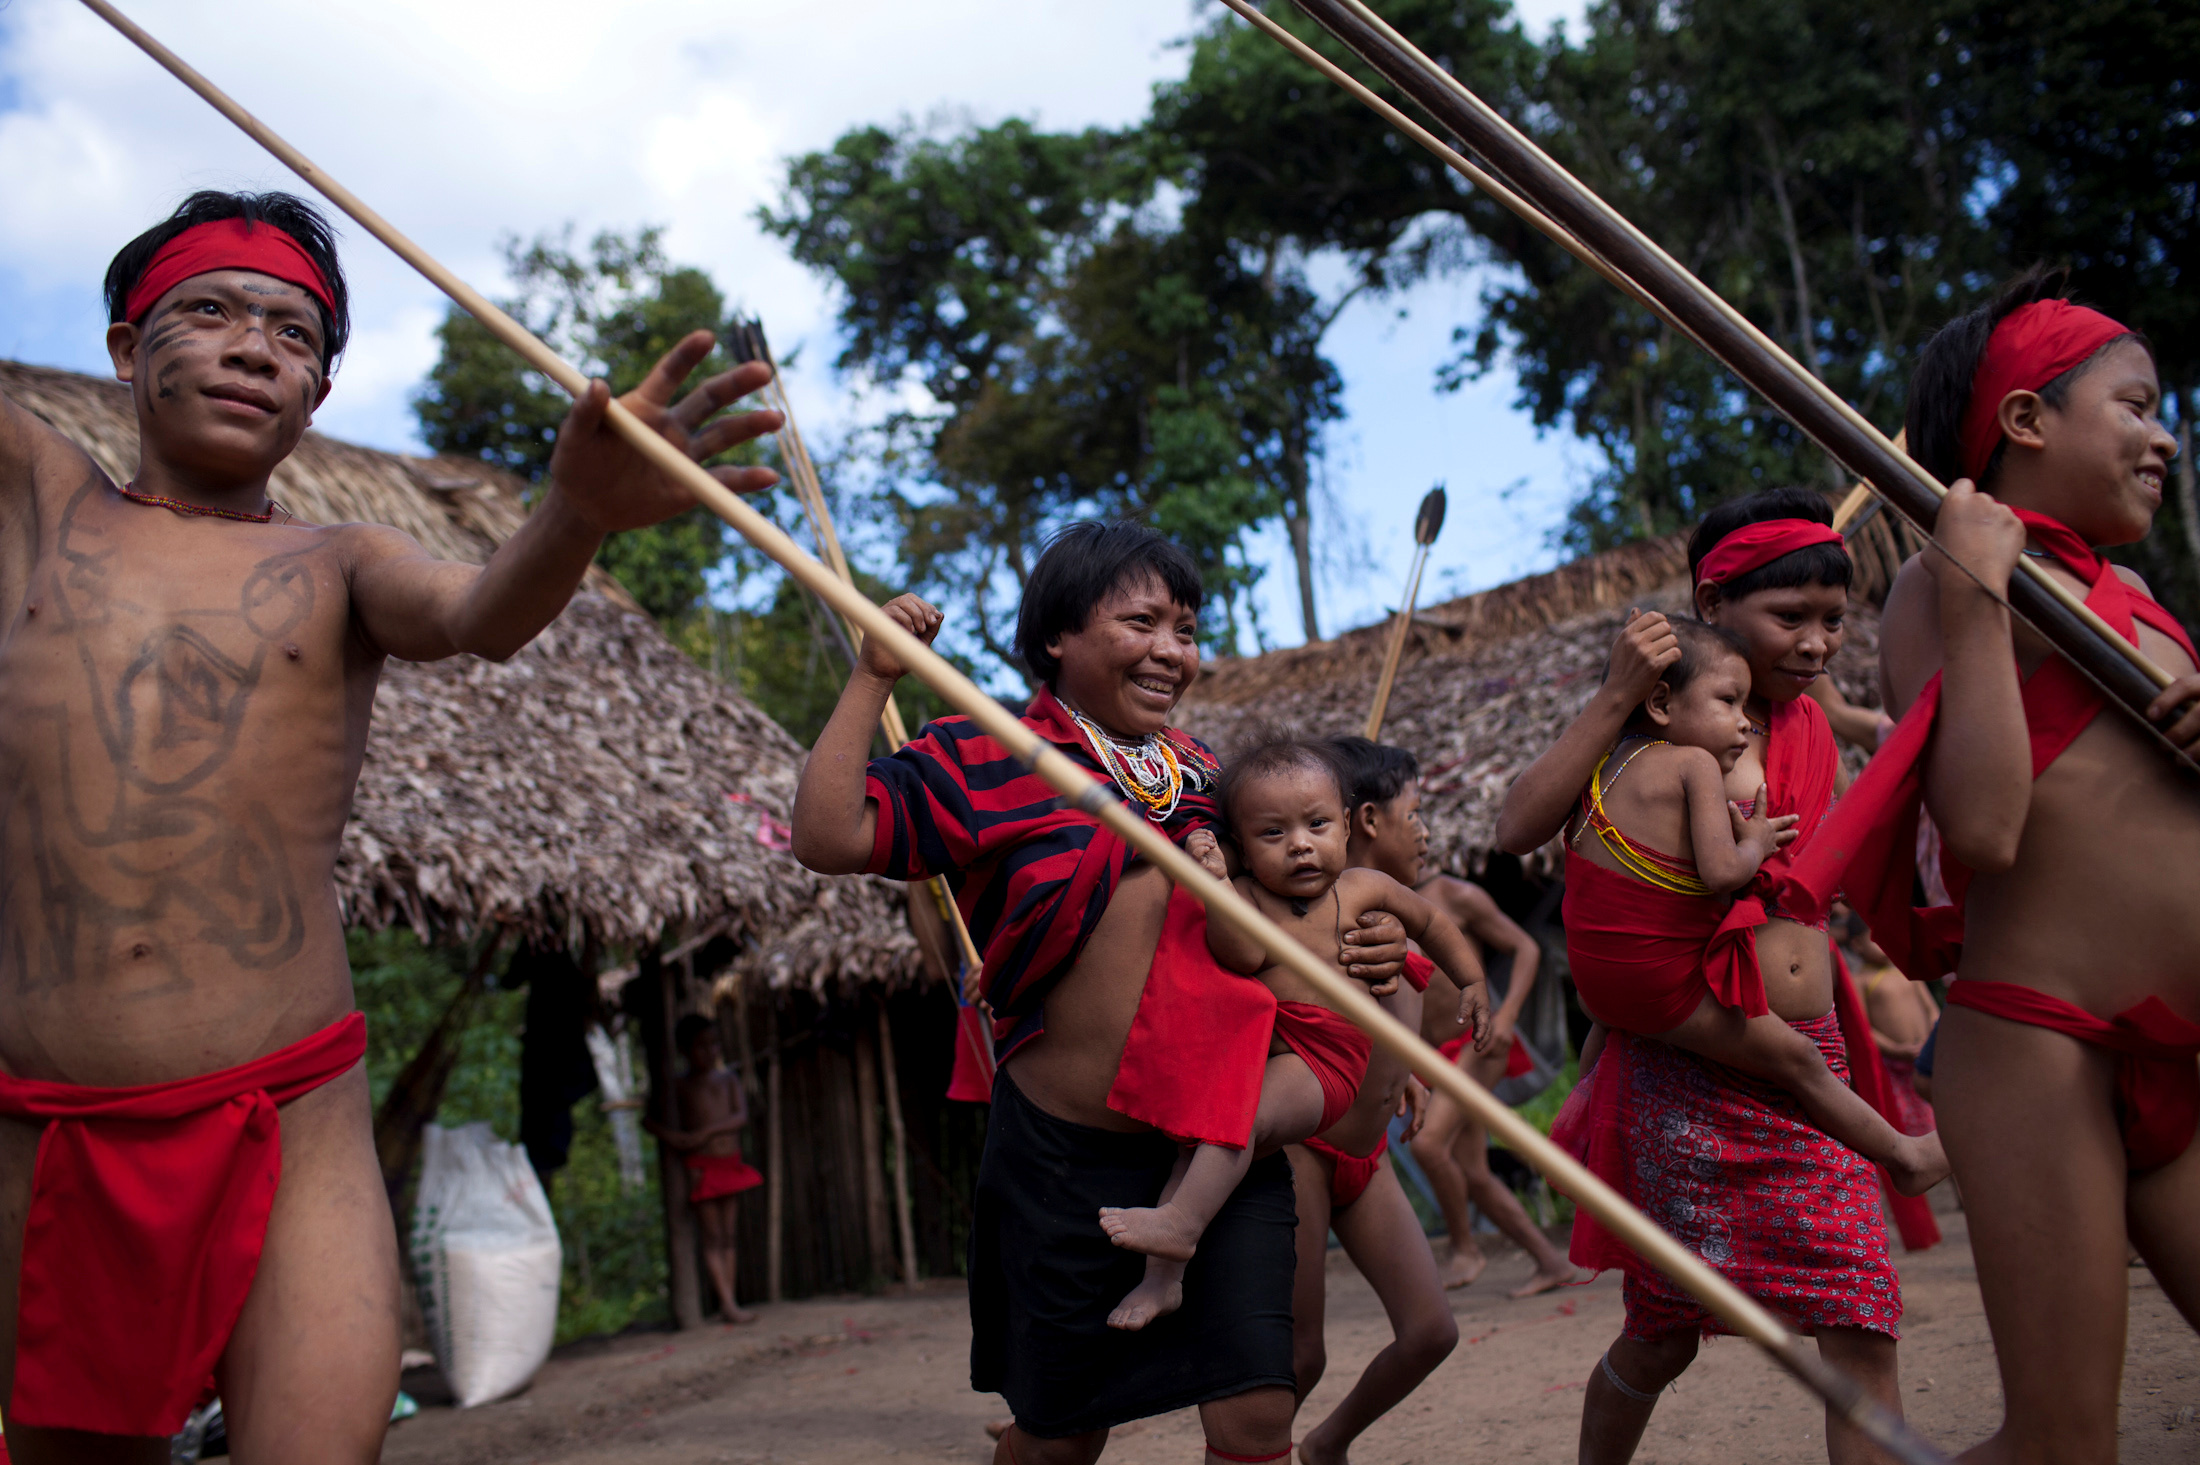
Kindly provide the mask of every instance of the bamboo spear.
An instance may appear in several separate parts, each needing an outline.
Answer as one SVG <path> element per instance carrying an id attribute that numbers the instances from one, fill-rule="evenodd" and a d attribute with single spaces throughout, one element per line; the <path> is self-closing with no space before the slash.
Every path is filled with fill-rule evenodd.
<path id="1" fill-rule="evenodd" d="M 615 399 L 605 411 L 609 428 L 870 637 L 880 637 L 894 657 L 1056 789 L 1064 800 L 1106 826 L 1206 905 L 1207 911 L 1257 942 L 1279 963 L 1289 967 L 1433 1088 L 1445 1092 L 1645 1258 L 1685 1288 L 1734 1331 L 1758 1343 L 1852 1423 L 1920 1465 L 1939 1459 L 1928 1450 L 1905 1448 L 1912 1439 L 1854 1380 L 1823 1362 L 1758 1304 L 1658 1227 L 1568 1154 L 1386 1012 L 1364 988 L 1291 939 L 1226 884 L 1215 880 L 1099 780 L 1043 739 Z M 83 3 L 473 315 L 496 337 L 576 398 L 589 389 L 583 373 L 467 284 L 106 0 Z"/>
<path id="2" fill-rule="evenodd" d="M 1909 518 L 1929 539 L 1943 487 L 1822 382 L 1456 79 L 1439 67 L 1359 0 L 1293 0 L 1301 9 L 1488 161 L 1490 170 L 1474 166 L 1416 125 L 1405 130 L 1481 185 L 1502 177 L 1492 196 L 1679 328 Z M 2010 608 L 2054 645 L 2073 665 L 2183 764 L 2194 763 L 2145 716 L 2154 695 L 2174 677 L 2114 631 L 2058 580 L 2027 558 L 2007 597 Z M 1396 112 L 1355 82 L 1352 92 L 1397 123 Z M 1254 18 L 1245 0 L 1225 0 L 1238 13 Z"/>
<path id="3" fill-rule="evenodd" d="M 736 332 L 736 357 L 763 361 L 773 373 L 765 395 L 784 420 L 778 435 L 790 477 L 812 525 L 814 537 L 840 579 L 850 587 L 856 586 L 815 466 L 796 423 L 792 405 L 759 318 L 744 325 Z M 957 940 L 965 967 L 962 985 L 963 1000 L 974 1002 L 984 963 L 971 934 L 943 879 L 937 877 L 922 883 Z M 890 749 L 898 750 L 910 740 L 895 697 L 889 695 L 881 715 L 881 726 Z M 843 616 L 851 647 L 859 653 L 864 635 L 853 619 Z"/>
<path id="4" fill-rule="evenodd" d="M 1416 606 L 1419 586 L 1430 550 L 1443 524 L 1446 507 L 1445 487 L 1439 483 L 1425 496 L 1418 509 L 1414 527 L 1415 550 L 1402 603 L 1395 617 L 1364 735 L 1370 742 L 1379 740 L 1389 697 Z"/>

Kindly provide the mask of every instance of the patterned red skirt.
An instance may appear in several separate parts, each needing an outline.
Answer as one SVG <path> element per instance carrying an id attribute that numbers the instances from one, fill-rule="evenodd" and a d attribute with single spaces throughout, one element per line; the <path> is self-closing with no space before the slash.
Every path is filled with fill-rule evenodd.
<path id="1" fill-rule="evenodd" d="M 1668 1045 L 1613 1031 L 1594 1070 L 1570 1095 L 1552 1134 L 1595 1173 L 1710 1265 L 1800 1331 L 1849 1326 L 1898 1337 L 1902 1306 L 1898 1278 L 1889 1261 L 1876 1172 L 1868 1161 L 1815 1128 L 1787 1092 Z M 1730 1331 L 1683 1290 L 1654 1269 L 1584 1212 L 1577 1212 L 1570 1257 L 1581 1266 L 1625 1271 L 1626 1338 L 1650 1342 L 1687 1329 L 1706 1335 Z M 1838 1077 L 1848 1074 L 1837 1016 L 1830 1015 L 1793 1025 L 1817 1044 Z"/>

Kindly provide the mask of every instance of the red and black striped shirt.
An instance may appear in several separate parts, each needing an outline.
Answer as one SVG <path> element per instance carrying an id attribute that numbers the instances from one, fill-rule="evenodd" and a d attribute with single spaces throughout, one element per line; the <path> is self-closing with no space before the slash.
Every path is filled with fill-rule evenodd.
<path id="1" fill-rule="evenodd" d="M 869 764 L 865 793 L 878 804 L 877 839 L 866 871 L 908 881 L 945 876 L 984 960 L 983 989 L 995 1015 L 1000 1058 L 1043 1031 L 1043 1004 L 1051 989 L 1073 966 L 1135 852 L 1091 816 L 1064 805 L 1049 784 L 965 716 L 935 720 L 899 752 Z M 1197 828 L 1215 826 L 1219 765 L 1205 745 L 1173 728 L 1166 731 L 1185 775 L 1182 797 L 1160 829 L 1178 845 Z M 1051 690 L 1041 689 L 1020 720 L 1105 784 L 1113 786 L 1081 731 Z"/>

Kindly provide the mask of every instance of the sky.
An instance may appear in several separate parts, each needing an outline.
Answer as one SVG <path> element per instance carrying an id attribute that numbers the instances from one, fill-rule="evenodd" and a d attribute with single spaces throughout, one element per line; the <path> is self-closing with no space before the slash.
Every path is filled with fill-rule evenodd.
<path id="1" fill-rule="evenodd" d="M 878 409 L 829 367 L 839 348 L 830 287 L 795 264 L 755 223 L 755 208 L 774 199 L 786 158 L 827 145 L 849 127 L 908 116 L 989 123 L 1020 115 L 1049 128 L 1128 125 L 1144 114 L 1155 82 L 1182 74 L 1180 38 L 1213 12 L 1183 0 L 810 0 L 810 4 L 677 0 L 436 0 L 325 0 L 279 7 L 194 0 L 124 0 L 130 15 L 472 284 L 500 294 L 504 237 L 663 224 L 669 256 L 707 269 L 732 299 L 764 319 L 779 356 L 798 355 L 787 385 L 806 437 L 828 442 Z M 294 177 L 80 5 L 64 0 L 0 1 L 0 357 L 106 373 L 99 280 L 113 251 L 196 188 L 300 188 Z M 1410 557 L 1413 512 L 1432 483 L 1446 483 L 1450 516 L 1431 559 L 1422 603 L 1504 582 L 1556 562 L 1548 538 L 1595 457 L 1562 431 L 1539 437 L 1503 371 L 1452 395 L 1434 388 L 1455 327 L 1475 324 L 1477 283 L 1464 275 L 1346 310 L 1326 343 L 1345 380 L 1347 417 L 1332 430 L 1316 522 L 1323 632 L 1369 623 L 1396 603 Z M 317 427 L 336 436 L 396 451 L 420 451 L 408 398 L 433 363 L 442 298 L 384 248 L 345 223 L 355 333 Z M 1271 645 L 1302 639 L 1289 555 L 1279 531 L 1254 545 L 1267 565 L 1260 622 Z M 1580 0 L 1521 0 L 1529 28 L 1579 22 Z"/>

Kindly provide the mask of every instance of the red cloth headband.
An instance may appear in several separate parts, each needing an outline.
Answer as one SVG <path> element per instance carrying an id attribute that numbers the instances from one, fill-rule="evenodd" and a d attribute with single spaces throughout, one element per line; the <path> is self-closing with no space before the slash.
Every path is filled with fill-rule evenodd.
<path id="1" fill-rule="evenodd" d="M 1788 518 L 1750 523 L 1724 537 L 1705 555 L 1696 570 L 1696 583 L 1722 585 L 1798 550 L 1821 544 L 1843 545 L 1843 535 L 1828 525 L 1809 520 Z"/>
<path id="2" fill-rule="evenodd" d="M 2086 360 L 2110 340 L 2130 333 L 2128 328 L 2098 312 L 2060 300 L 2042 300 L 2012 311 L 1994 329 L 1975 375 L 1971 394 L 1963 416 L 1960 442 L 1964 474 L 1977 484 L 2002 436 L 1997 413 L 2002 402 L 2013 391 L 2035 391 Z"/>
<path id="3" fill-rule="evenodd" d="M 242 218 L 228 218 L 194 226 L 173 237 L 156 254 L 127 296 L 124 319 L 135 322 L 172 287 L 193 276 L 223 269 L 250 270 L 299 286 L 315 296 L 333 315 L 335 308 L 330 289 L 319 267 L 291 235 L 265 222 L 250 228 Z"/>

